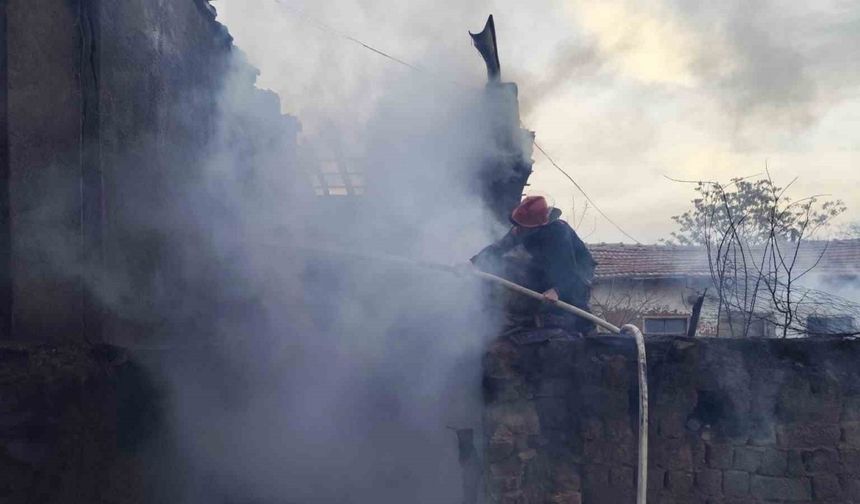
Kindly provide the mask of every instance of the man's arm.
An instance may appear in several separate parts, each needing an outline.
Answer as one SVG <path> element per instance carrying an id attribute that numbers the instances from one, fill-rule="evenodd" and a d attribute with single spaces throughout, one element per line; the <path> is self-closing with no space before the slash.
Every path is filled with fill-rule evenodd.
<path id="1" fill-rule="evenodd" d="M 576 282 L 576 263 L 573 246 L 567 224 L 562 221 L 554 224 L 543 245 L 545 251 L 546 271 L 548 278 L 552 284 L 552 288 L 544 294 L 549 297 L 553 297 L 552 289 L 555 291 L 555 296 L 570 300 L 574 293 Z"/>
<path id="2" fill-rule="evenodd" d="M 470 259 L 470 262 L 476 266 L 487 261 L 495 261 L 499 259 L 507 252 L 517 245 L 517 238 L 511 230 L 501 239 L 483 249 L 477 254 Z"/>

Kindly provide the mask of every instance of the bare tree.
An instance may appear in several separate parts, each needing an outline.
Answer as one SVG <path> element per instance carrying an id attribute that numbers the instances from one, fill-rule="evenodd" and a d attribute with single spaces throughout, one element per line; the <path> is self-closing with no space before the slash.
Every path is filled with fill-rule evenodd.
<path id="1" fill-rule="evenodd" d="M 705 249 L 717 307 L 717 333 L 725 320 L 730 336 L 747 337 L 754 323 L 768 324 L 778 329 L 780 337 L 805 332 L 806 314 L 814 308 L 807 304 L 814 298 L 821 299 L 820 295 L 810 296 L 811 291 L 799 288 L 797 283 L 817 266 L 826 252 L 826 246 L 817 248 L 812 256 L 802 253 L 803 244 L 827 227 L 833 218 L 845 211 L 845 206 L 840 200 L 829 200 L 820 195 L 793 201 L 785 194 L 797 179 L 784 188 L 776 187 L 768 172 L 767 177 L 752 181 L 747 178 L 732 179 L 729 184 L 706 181 L 682 181 L 696 184 L 697 197 L 692 201 L 694 209 L 672 218 L 679 224 L 679 230 L 672 234 L 671 242 L 690 245 L 702 245 Z"/>

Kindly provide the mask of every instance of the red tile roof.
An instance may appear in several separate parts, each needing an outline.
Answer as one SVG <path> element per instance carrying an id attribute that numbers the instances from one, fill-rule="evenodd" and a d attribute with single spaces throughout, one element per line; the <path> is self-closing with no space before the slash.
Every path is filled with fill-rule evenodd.
<path id="1" fill-rule="evenodd" d="M 661 245 L 606 244 L 602 243 L 588 246 L 598 264 L 595 275 L 599 279 L 623 278 L 630 279 L 665 278 L 674 278 L 696 276 L 710 276 L 707 253 L 704 247 Z M 802 242 L 795 271 L 799 273 L 812 266 L 820 256 L 821 260 L 813 271 L 830 275 L 860 275 L 860 238 L 851 240 L 811 241 Z M 793 250 L 789 244 L 784 250 Z"/>

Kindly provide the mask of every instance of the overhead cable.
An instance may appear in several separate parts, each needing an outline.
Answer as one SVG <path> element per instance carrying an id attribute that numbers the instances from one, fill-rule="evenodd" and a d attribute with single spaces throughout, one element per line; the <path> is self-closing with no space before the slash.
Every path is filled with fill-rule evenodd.
<path id="1" fill-rule="evenodd" d="M 638 244 L 642 243 L 622 228 L 607 215 L 575 180 L 569 173 L 556 163 L 554 159 L 534 140 L 534 145 L 558 171 L 562 173 L 579 191 L 601 216 L 605 218 L 610 224 L 626 237 Z"/>

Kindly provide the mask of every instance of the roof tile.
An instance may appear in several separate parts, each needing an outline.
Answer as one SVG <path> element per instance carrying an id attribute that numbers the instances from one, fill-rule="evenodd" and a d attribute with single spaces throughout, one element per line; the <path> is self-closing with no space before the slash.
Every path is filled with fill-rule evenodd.
<path id="1" fill-rule="evenodd" d="M 634 279 L 657 278 L 673 278 L 695 276 L 711 276 L 706 248 L 698 246 L 648 245 L 606 244 L 602 243 L 589 245 L 592 254 L 598 263 L 595 274 L 598 279 L 623 278 Z M 813 241 L 802 242 L 795 271 L 801 272 L 814 265 L 817 272 L 834 275 L 860 275 L 860 238 L 851 240 Z M 762 248 L 752 250 L 760 253 Z M 821 256 L 821 260 L 816 266 L 815 263 Z"/>

